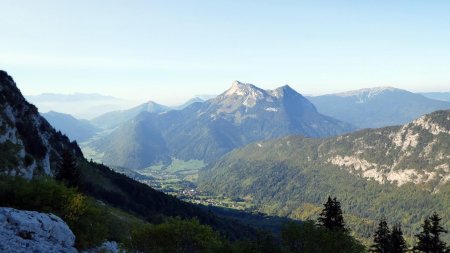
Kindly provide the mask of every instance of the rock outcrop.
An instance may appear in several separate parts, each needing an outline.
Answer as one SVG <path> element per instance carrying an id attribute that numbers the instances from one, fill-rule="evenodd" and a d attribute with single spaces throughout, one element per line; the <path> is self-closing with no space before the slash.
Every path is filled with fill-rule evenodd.
<path id="1" fill-rule="evenodd" d="M 65 222 L 60 218 L 52 214 L 48 214 L 31 211 L 24 211 L 11 208 L 0 208 L 0 252 L 7 253 L 13 253 L 43 252 L 47 253 L 60 252 L 75 253 L 78 251 L 74 248 L 75 236 Z"/>
<path id="2" fill-rule="evenodd" d="M 4 159 L 0 159 L 0 174 L 5 174 L 13 176 L 19 176 L 30 179 L 37 175 L 53 175 L 57 170 L 57 166 L 60 160 L 62 150 L 70 150 L 79 157 L 82 157 L 82 153 L 76 143 L 70 141 L 68 137 L 55 130 L 39 113 L 37 108 L 33 105 L 27 102 L 16 85 L 13 79 L 5 72 L 0 70 L 0 156 Z"/>

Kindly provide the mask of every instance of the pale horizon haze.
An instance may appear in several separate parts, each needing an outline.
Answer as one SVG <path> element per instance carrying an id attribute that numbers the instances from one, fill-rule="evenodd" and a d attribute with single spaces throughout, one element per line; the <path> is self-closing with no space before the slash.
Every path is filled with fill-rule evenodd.
<path id="1" fill-rule="evenodd" d="M 134 101 L 152 100 L 169 105 L 179 104 L 197 94 L 218 94 L 229 88 L 233 80 L 251 83 L 265 89 L 271 89 L 288 84 L 302 94 L 316 95 L 379 86 L 390 86 L 416 92 L 435 91 L 450 91 L 450 1 L 385 1 L 191 1 L 47 1 L 18 1 L 1 1 L 2 11 L 0 18 L 0 69 L 7 71 L 15 80 L 23 93 L 27 95 L 46 93 L 97 93 Z"/>

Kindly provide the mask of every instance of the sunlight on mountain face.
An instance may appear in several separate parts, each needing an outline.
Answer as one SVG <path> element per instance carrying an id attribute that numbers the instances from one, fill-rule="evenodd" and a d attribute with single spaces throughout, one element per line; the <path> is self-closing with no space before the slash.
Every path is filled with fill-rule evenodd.
<path id="1" fill-rule="evenodd" d="M 86 2 L 18 1 L 2 3 L 0 51 L 0 141 L 0 253 L 45 252 L 164 252 L 195 253 L 226 252 L 317 253 L 408 252 L 441 253 L 450 252 L 450 113 L 449 1 L 413 2 L 400 1 L 352 2 L 209 1 L 157 1 L 107 2 L 103 0 Z"/>

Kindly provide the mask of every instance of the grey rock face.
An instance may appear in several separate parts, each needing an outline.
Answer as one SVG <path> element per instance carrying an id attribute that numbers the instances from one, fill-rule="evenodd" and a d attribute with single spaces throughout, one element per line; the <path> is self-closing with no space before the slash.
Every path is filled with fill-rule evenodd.
<path id="1" fill-rule="evenodd" d="M 75 236 L 66 223 L 60 218 L 52 214 L 46 214 L 33 211 L 25 211 L 9 208 L 0 208 L 0 252 L 8 253 L 43 252 L 47 253 L 60 252 L 76 253 L 77 251 L 73 246 L 75 242 Z"/>

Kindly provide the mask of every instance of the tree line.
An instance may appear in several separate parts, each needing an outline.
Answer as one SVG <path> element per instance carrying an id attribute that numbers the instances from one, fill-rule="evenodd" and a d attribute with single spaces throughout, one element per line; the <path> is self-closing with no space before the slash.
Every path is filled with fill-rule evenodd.
<path id="1" fill-rule="evenodd" d="M 441 238 L 441 234 L 448 232 L 440 225 L 442 218 L 437 213 L 433 213 L 431 216 L 426 218 L 421 226 L 422 230 L 420 233 L 415 236 L 417 239 L 417 243 L 410 249 L 414 252 L 433 253 L 443 253 L 450 252 L 450 248 L 448 248 L 445 242 Z M 402 229 L 400 224 L 395 224 L 391 232 L 385 218 L 382 218 L 374 235 L 374 242 L 369 252 L 384 253 L 401 253 L 408 252 L 408 247 L 403 237 Z"/>

